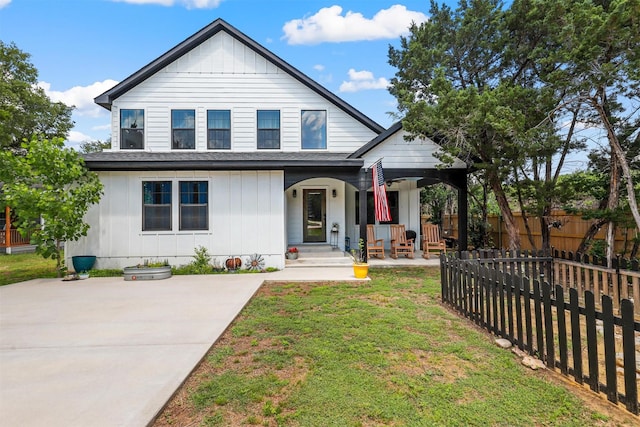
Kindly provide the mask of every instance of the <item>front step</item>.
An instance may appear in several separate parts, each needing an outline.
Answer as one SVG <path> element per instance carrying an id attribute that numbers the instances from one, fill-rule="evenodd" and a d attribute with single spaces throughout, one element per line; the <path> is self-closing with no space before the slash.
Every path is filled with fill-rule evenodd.
<path id="1" fill-rule="evenodd" d="M 352 266 L 352 260 L 349 256 L 339 249 L 333 249 L 330 245 L 322 243 L 323 244 L 307 244 L 296 246 L 298 249 L 298 259 L 294 260 L 286 260 L 285 263 L 286 268 L 297 267 L 335 267 Z"/>

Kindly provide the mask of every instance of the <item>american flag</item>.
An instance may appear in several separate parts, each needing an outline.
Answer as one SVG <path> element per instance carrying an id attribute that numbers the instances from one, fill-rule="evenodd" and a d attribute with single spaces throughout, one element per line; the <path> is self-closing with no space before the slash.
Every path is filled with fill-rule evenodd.
<path id="1" fill-rule="evenodd" d="M 375 219 L 380 222 L 386 222 L 391 221 L 391 219 L 385 185 L 381 161 L 380 159 L 372 166 L 373 176 L 374 208 L 375 214 Z"/>

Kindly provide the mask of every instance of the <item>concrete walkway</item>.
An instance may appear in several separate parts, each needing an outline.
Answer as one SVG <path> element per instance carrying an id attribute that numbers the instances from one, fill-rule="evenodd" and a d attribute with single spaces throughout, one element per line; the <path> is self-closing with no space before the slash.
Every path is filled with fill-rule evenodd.
<path id="1" fill-rule="evenodd" d="M 149 423 L 250 299 L 264 281 L 341 281 L 356 280 L 350 267 L 292 269 L 266 274 L 212 275 L 202 276 L 175 276 L 167 280 L 126 282 L 121 278 L 92 278 L 81 281 L 64 282 L 58 279 L 41 279 L 0 287 L 0 426 L 66 426 L 144 426 Z"/>

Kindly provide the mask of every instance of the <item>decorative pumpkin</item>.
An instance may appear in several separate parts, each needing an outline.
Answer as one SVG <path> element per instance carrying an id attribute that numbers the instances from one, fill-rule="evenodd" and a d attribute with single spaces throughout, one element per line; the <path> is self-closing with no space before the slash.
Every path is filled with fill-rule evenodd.
<path id="1" fill-rule="evenodd" d="M 231 257 L 226 260 L 225 264 L 226 268 L 230 270 L 234 270 L 240 268 L 242 264 L 242 262 L 241 258 L 237 257 Z"/>

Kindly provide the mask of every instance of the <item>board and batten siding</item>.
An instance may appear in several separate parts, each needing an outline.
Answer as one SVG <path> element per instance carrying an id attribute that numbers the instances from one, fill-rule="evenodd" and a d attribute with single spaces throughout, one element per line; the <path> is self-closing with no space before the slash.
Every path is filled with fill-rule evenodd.
<path id="1" fill-rule="evenodd" d="M 212 257 L 222 264 L 229 256 L 240 256 L 244 263 L 250 255 L 257 253 L 263 256 L 268 267 L 284 268 L 284 253 L 286 246 L 284 225 L 284 176 L 282 171 L 160 171 L 156 172 L 99 172 L 100 178 L 105 187 L 105 194 L 99 204 L 92 207 L 85 218 L 91 225 L 88 235 L 76 242 L 69 242 L 70 249 L 68 253 L 93 255 L 97 256 L 96 268 L 122 268 L 149 260 L 168 259 L 171 265 L 183 265 L 192 261 L 195 247 L 205 246 Z M 148 232 L 142 230 L 142 181 L 172 181 L 172 230 Z M 209 182 L 209 230 L 195 231 L 179 231 L 179 194 L 178 181 L 195 181 Z"/>
<path id="2" fill-rule="evenodd" d="M 206 151 L 206 109 L 222 109 L 231 111 L 231 151 L 257 151 L 256 142 L 257 125 L 256 110 L 281 110 L 281 151 L 299 151 L 301 147 L 301 110 L 327 110 L 327 151 L 348 152 L 354 151 L 378 135 L 329 101 L 236 39 L 224 32 L 220 32 L 115 100 L 112 106 L 112 128 L 113 150 L 120 150 L 119 111 L 123 109 L 145 109 L 145 151 L 171 151 L 171 118 L 170 113 L 172 109 L 196 109 L 196 150 Z"/>
<path id="3" fill-rule="evenodd" d="M 400 130 L 387 138 L 382 144 L 380 144 L 369 151 L 363 156 L 365 167 L 369 167 L 379 159 L 382 159 L 382 164 L 383 168 L 416 169 L 436 169 L 441 163 L 433 154 L 437 152 L 440 148 L 436 143 L 429 139 L 416 139 L 412 141 L 406 141 L 403 136 L 407 134 L 404 130 Z M 463 161 L 456 159 L 450 168 L 455 169 L 466 169 L 466 165 Z"/>

